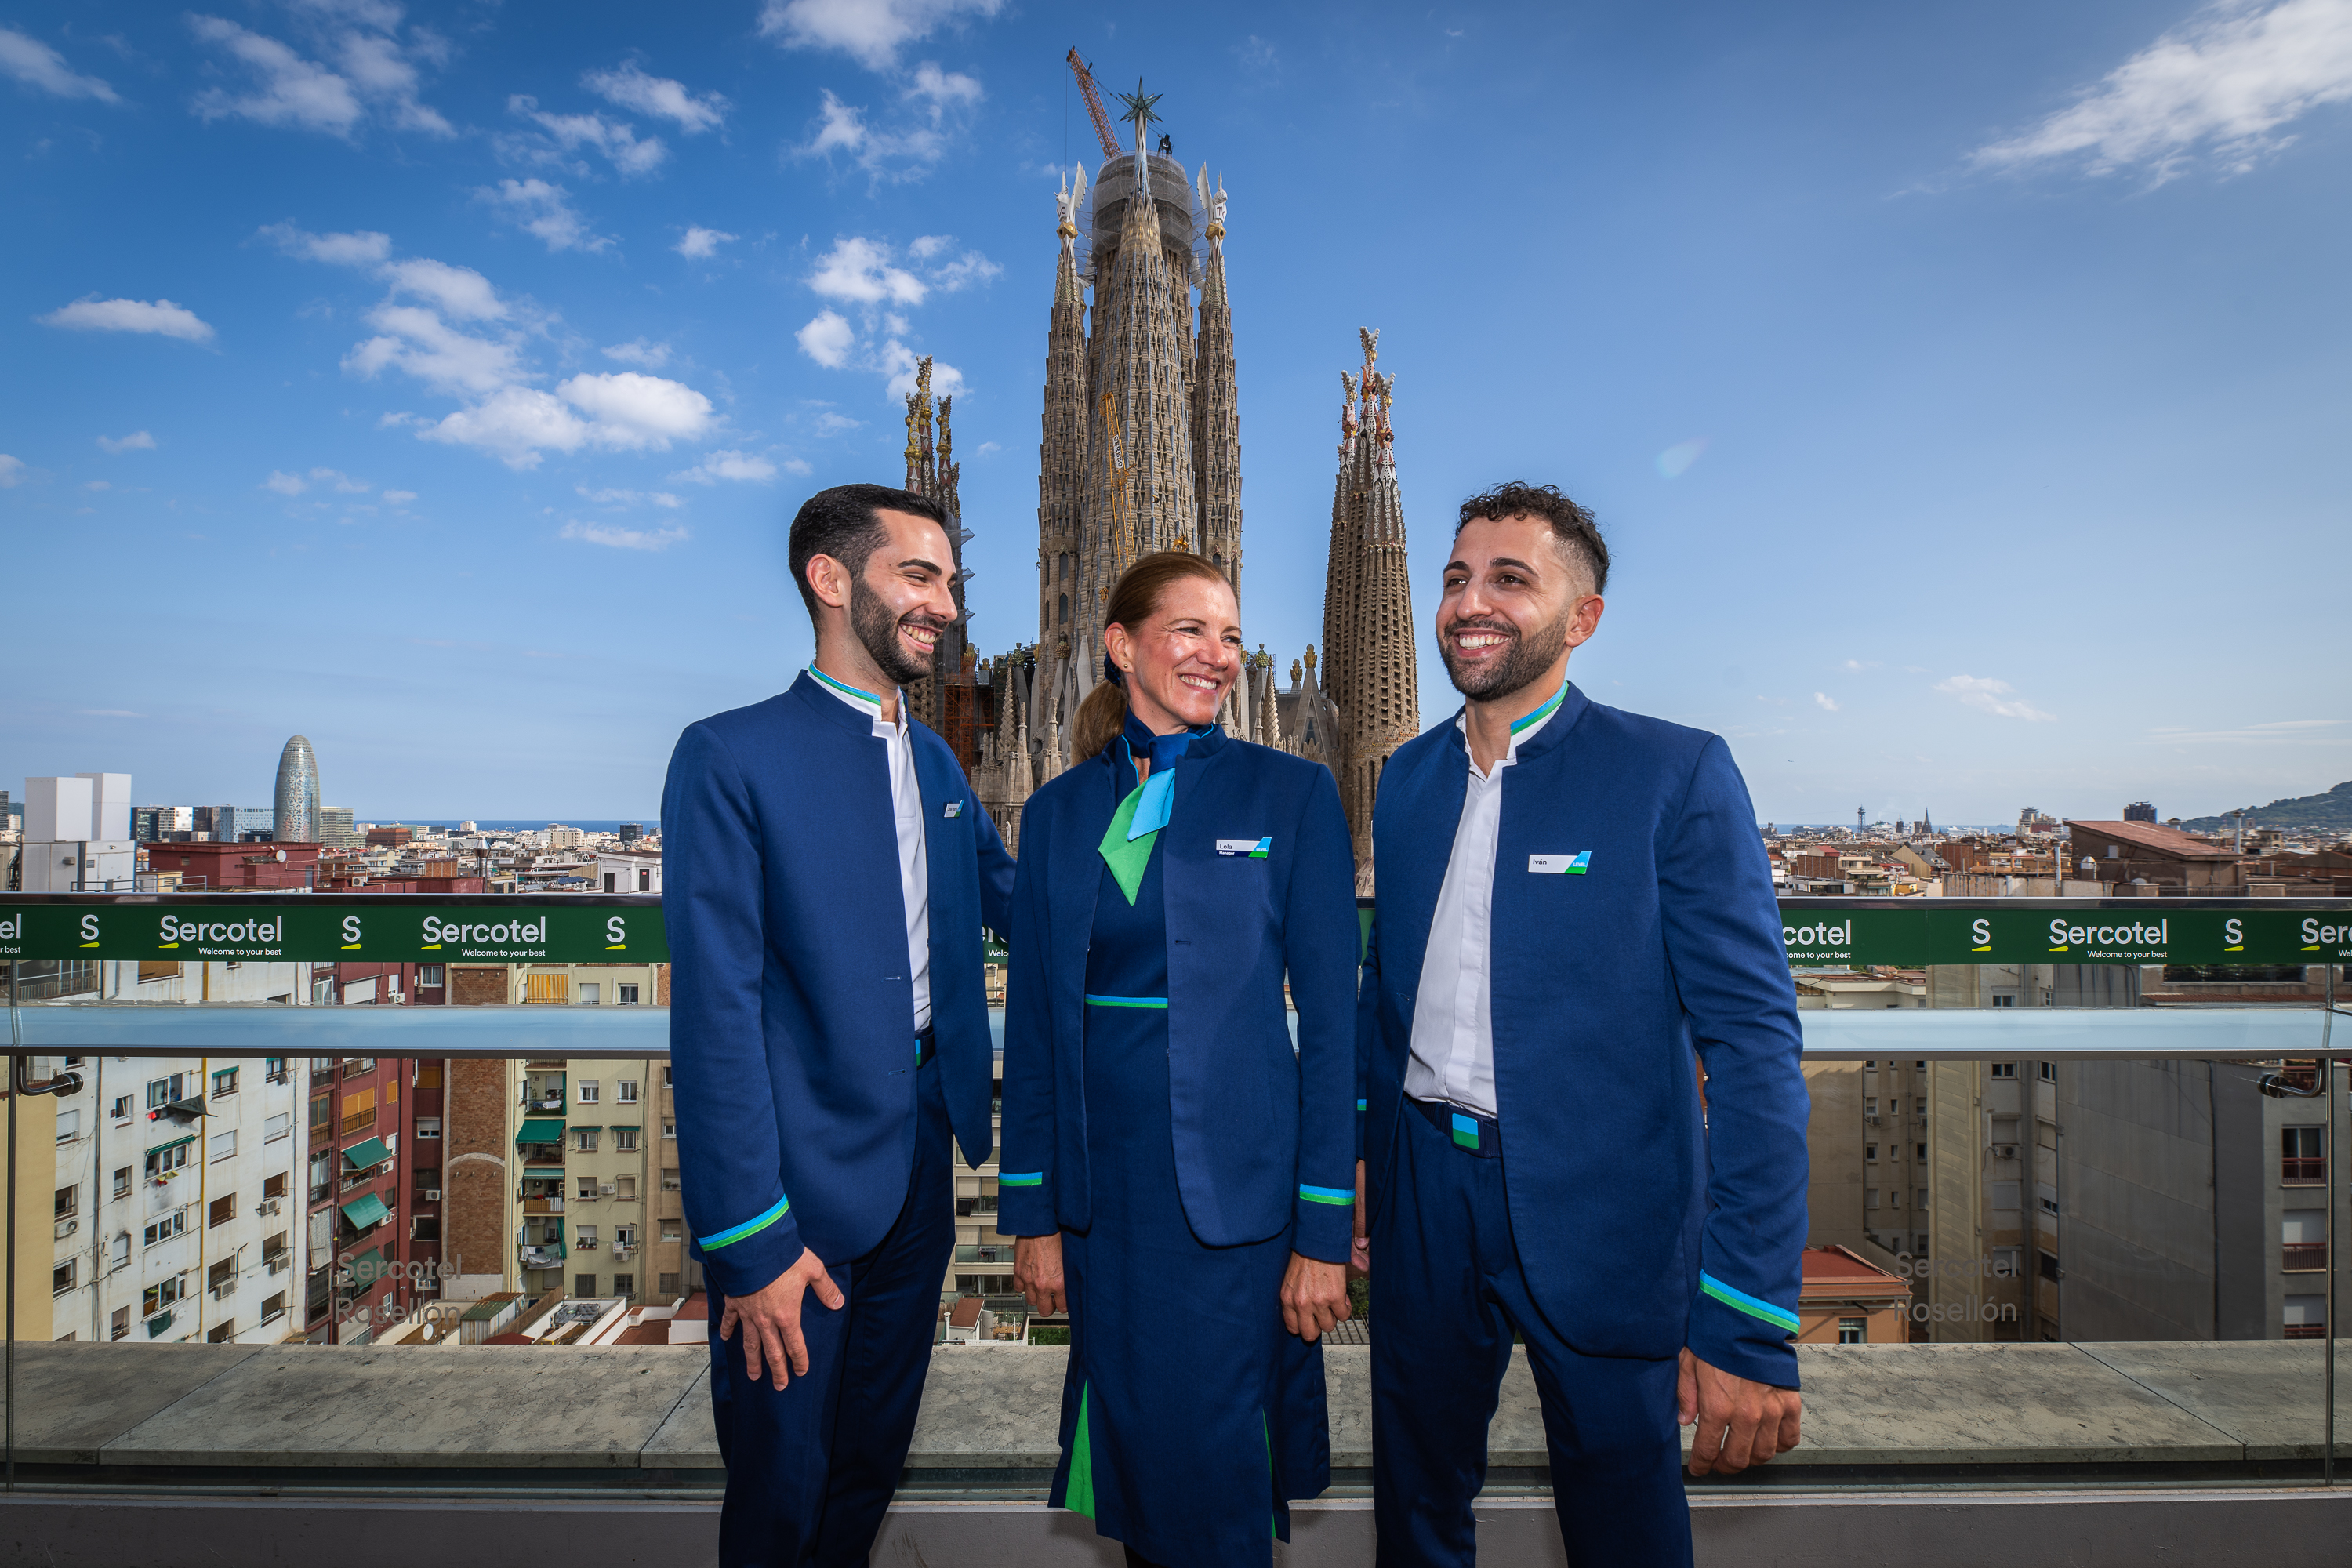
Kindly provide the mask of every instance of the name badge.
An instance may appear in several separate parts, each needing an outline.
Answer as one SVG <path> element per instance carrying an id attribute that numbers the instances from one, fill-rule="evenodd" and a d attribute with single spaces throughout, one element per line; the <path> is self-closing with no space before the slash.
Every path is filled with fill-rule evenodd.
<path id="1" fill-rule="evenodd" d="M 1215 841 L 1216 853 L 1223 857 L 1244 857 L 1257 858 L 1267 858 L 1271 847 L 1270 836 L 1255 840 L 1221 838 Z"/>
<path id="2" fill-rule="evenodd" d="M 964 804 L 961 800 L 947 802 L 943 807 L 943 817 L 952 818 L 960 816 Z"/>
<path id="3" fill-rule="evenodd" d="M 1587 873 L 1591 852 L 1587 850 L 1572 854 L 1530 854 L 1528 869 L 1530 873 L 1581 875 Z"/>

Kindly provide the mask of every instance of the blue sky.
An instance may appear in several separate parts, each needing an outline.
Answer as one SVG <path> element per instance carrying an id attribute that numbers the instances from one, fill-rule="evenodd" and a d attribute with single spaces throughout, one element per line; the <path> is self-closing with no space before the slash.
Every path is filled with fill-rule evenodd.
<path id="1" fill-rule="evenodd" d="M 1075 42 L 1113 88 L 1144 77 L 1181 158 L 1225 180 L 1245 477 L 1244 624 L 1285 666 L 1318 634 L 1339 386 L 1362 324 L 1381 329 L 1417 582 L 1425 721 L 1454 708 L 1426 628 L 1456 500 L 1498 478 L 1556 481 L 1596 510 L 1618 555 L 1607 618 L 1572 672 L 1598 699 L 1727 733 L 1764 817 L 2113 816 L 2137 797 L 2185 817 L 2352 778 L 2343 604 L 2352 0 L 2179 5 L 1203 6 L 1123 14 L 982 0 L 719 0 L 664 7 L 256 0 L 168 5 L 0 5 L 0 156 L 12 243 L 0 251 L 0 503 L 10 583 L 0 788 L 31 773 L 130 770 L 141 800 L 263 804 L 286 735 L 317 744 L 328 802 L 380 817 L 644 816 L 683 723 L 780 689 L 809 648 L 782 556 L 784 524 L 814 488 L 900 476 L 898 385 L 916 353 L 952 367 L 978 642 L 1025 640 L 1055 175 L 1096 153 L 1061 57 Z"/>

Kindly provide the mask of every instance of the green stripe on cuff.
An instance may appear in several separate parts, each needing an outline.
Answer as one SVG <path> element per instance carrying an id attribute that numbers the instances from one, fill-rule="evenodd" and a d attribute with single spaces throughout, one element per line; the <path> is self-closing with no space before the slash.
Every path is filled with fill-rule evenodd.
<path id="1" fill-rule="evenodd" d="M 789 1210 L 789 1196 L 782 1198 L 763 1214 L 743 1224 L 707 1237 L 698 1238 L 698 1243 L 706 1252 L 724 1247 L 758 1232 L 780 1218 Z"/>
<path id="2" fill-rule="evenodd" d="M 1328 1205 L 1351 1206 L 1356 1199 L 1353 1191 L 1302 1184 L 1297 1187 L 1300 1200 Z"/>
<path id="3" fill-rule="evenodd" d="M 1700 1289 L 1703 1293 L 1736 1310 L 1782 1329 L 1791 1334 L 1798 1332 L 1801 1325 L 1795 1314 L 1726 1285 L 1703 1272 L 1700 1277 Z"/>
<path id="4" fill-rule="evenodd" d="M 1001 1173 L 999 1177 L 1000 1186 L 1031 1187 L 1042 1185 L 1043 1172 L 1024 1173 Z"/>

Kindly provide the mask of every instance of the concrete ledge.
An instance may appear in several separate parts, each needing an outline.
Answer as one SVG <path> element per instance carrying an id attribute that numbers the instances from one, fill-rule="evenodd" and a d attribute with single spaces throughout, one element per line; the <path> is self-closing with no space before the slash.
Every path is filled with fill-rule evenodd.
<path id="1" fill-rule="evenodd" d="M 2244 1489 L 2241 1490 L 1962 1491 L 1694 1499 L 1695 1559 L 1705 1568 L 1848 1568 L 1856 1563 L 1902 1563 L 1908 1568 L 2140 1568 L 2150 1563 L 2262 1563 L 2265 1568 L 2338 1568 L 2352 1525 L 2352 1490 Z M 0 1498 L 0 1564 L 69 1568 L 216 1568 L 226 1556 L 255 1568 L 412 1568 L 419 1562 L 582 1561 L 611 1568 L 708 1568 L 716 1563 L 717 1504 L 643 1500 L 394 1500 L 343 1497 L 131 1498 L 34 1491 Z M 894 1505 L 871 1557 L 878 1564 L 955 1563 L 955 1568 L 1118 1568 L 1118 1547 L 1094 1537 L 1089 1521 L 1035 1503 L 913 1502 Z M 1295 1508 L 1293 1542 L 1276 1551 L 1277 1568 L 1360 1568 L 1374 1557 L 1370 1504 L 1345 1500 Z M 1481 1568 L 1566 1568 L 1558 1531 L 1548 1501 L 1484 1502 L 1477 1529 Z"/>
<path id="2" fill-rule="evenodd" d="M 708 1353 L 700 1347 L 268 1347 L 58 1343 L 18 1346 L 18 1461 L 35 1479 L 218 1481 L 330 1486 L 412 1472 L 418 1485 L 663 1487 L 709 1485 L 721 1468 L 708 1402 Z M 1937 1480 L 2033 1479 L 2059 1468 L 2074 1479 L 2273 1480 L 2316 1469 L 2323 1439 L 2321 1344 L 2304 1341 L 2095 1344 L 1811 1346 L 1800 1351 L 1806 1396 L 1806 1443 L 1735 1489 L 1932 1475 Z M 1066 1349 L 1010 1347 L 935 1350 L 907 1477 L 910 1489 L 983 1487 L 1002 1496 L 1042 1488 L 1054 1464 Z M 1489 1433 L 1489 1459 L 1502 1479 L 1539 1485 L 1548 1463 L 1538 1401 L 1524 1357 L 1514 1356 Z M 1334 1466 L 1343 1486 L 1370 1470 L 1369 1347 L 1332 1346 L 1327 1353 Z M 2337 1450 L 2352 1460 L 2352 1429 Z"/>

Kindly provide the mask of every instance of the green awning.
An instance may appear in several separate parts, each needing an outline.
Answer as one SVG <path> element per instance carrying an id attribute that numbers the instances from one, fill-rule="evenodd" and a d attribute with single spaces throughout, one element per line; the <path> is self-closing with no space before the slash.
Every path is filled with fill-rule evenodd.
<path id="1" fill-rule="evenodd" d="M 618 1131 L 641 1131 L 641 1124 L 610 1124 L 610 1130 Z"/>
<path id="2" fill-rule="evenodd" d="M 197 1134 L 191 1132 L 151 1147 L 146 1151 L 150 1156 L 195 1141 Z"/>
<path id="3" fill-rule="evenodd" d="M 532 1119 L 524 1121 L 517 1136 L 518 1144 L 560 1142 L 563 1138 L 565 1124 L 562 1119 Z"/>
<path id="4" fill-rule="evenodd" d="M 390 1215 L 391 1212 L 376 1194 L 371 1193 L 352 1203 L 341 1205 L 341 1214 L 356 1228 L 363 1231 L 380 1223 Z"/>
<path id="5" fill-rule="evenodd" d="M 547 1178 L 562 1178 L 565 1173 L 563 1166 L 541 1166 L 525 1165 L 525 1176 Z"/>
<path id="6" fill-rule="evenodd" d="M 343 1158 L 352 1168 L 357 1170 L 371 1169 L 384 1163 L 392 1158 L 392 1152 L 380 1137 L 372 1137 L 343 1151 Z"/>
<path id="7" fill-rule="evenodd" d="M 383 1260 L 382 1247 L 374 1247 L 355 1257 L 347 1267 L 352 1272 L 352 1279 L 356 1285 L 371 1284 L 383 1273 Z"/>
<path id="8" fill-rule="evenodd" d="M 566 1131 L 603 1131 L 604 1124 L 586 1123 L 568 1123 Z"/>

